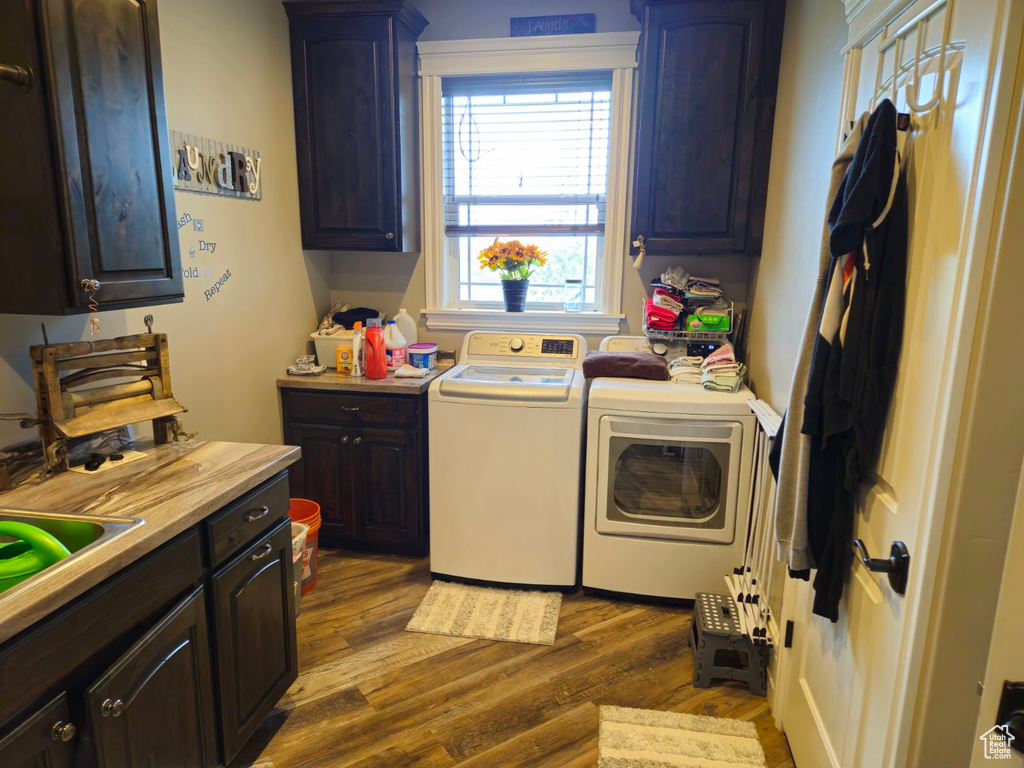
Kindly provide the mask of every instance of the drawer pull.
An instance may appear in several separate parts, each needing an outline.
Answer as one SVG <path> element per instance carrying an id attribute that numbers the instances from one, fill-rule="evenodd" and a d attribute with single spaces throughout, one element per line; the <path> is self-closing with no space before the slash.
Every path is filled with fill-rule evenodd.
<path id="1" fill-rule="evenodd" d="M 67 742 L 71 741 L 74 737 L 76 733 L 76 728 L 73 723 L 67 722 L 59 721 L 52 726 L 51 732 L 51 736 L 54 741 Z"/>
<path id="2" fill-rule="evenodd" d="M 262 551 L 252 555 L 251 558 L 252 561 L 257 561 L 262 559 L 269 555 L 273 550 L 272 545 L 268 543 L 264 545 Z"/>
<path id="3" fill-rule="evenodd" d="M 266 516 L 270 511 L 268 506 L 262 506 L 259 510 L 249 513 L 245 518 L 247 522 L 253 522 L 257 520 Z"/>
<path id="4" fill-rule="evenodd" d="M 341 410 L 349 412 L 358 412 L 361 408 L 358 406 L 340 406 Z"/>

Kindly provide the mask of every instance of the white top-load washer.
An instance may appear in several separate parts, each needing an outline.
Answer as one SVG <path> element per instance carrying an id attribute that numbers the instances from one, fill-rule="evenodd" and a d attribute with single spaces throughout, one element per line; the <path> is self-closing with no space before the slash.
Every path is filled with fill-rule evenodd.
<path id="1" fill-rule="evenodd" d="M 697 592 L 719 592 L 724 588 L 723 577 L 742 564 L 749 512 L 755 418 L 746 402 L 754 396 L 745 386 L 735 393 L 712 392 L 697 385 L 630 379 L 596 378 L 589 389 L 582 584 L 586 589 L 646 596 L 692 600 Z M 640 350 L 644 344 L 642 337 L 612 337 L 601 346 L 617 351 Z"/>
<path id="2" fill-rule="evenodd" d="M 432 574 L 444 578 L 543 587 L 568 588 L 576 584 L 585 386 L 581 368 L 587 345 L 582 337 L 569 334 L 524 334 L 476 331 L 465 336 L 459 365 L 432 383 L 428 395 L 430 470 L 430 557 Z"/>

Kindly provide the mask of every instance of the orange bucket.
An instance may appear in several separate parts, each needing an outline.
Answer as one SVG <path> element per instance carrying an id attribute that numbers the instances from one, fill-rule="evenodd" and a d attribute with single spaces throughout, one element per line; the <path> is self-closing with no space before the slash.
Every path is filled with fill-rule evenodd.
<path id="1" fill-rule="evenodd" d="M 320 505 L 310 500 L 297 498 L 290 498 L 289 518 L 293 521 L 310 526 L 302 556 L 302 579 L 301 594 L 305 595 L 312 591 L 316 585 L 318 576 L 318 533 L 321 523 Z"/>

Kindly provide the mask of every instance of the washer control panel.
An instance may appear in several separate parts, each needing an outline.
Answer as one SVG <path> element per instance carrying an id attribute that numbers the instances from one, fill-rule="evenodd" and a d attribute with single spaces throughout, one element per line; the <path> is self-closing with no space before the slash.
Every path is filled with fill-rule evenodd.
<path id="1" fill-rule="evenodd" d="M 471 334 L 466 342 L 466 352 L 472 356 L 500 356 L 517 357 L 574 359 L 578 358 L 580 353 L 578 341 L 575 337 L 505 333 L 486 333 L 480 332 Z"/>

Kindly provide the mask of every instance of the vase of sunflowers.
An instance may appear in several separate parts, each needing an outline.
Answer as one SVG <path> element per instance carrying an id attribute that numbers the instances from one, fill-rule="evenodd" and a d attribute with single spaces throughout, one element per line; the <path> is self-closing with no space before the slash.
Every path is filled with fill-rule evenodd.
<path id="1" fill-rule="evenodd" d="M 479 257 L 480 268 L 498 272 L 501 279 L 506 312 L 524 312 L 529 285 L 529 278 L 536 266 L 544 266 L 547 254 L 534 245 L 524 245 L 519 239 L 502 243 L 498 237 L 492 244 L 480 252 Z"/>

